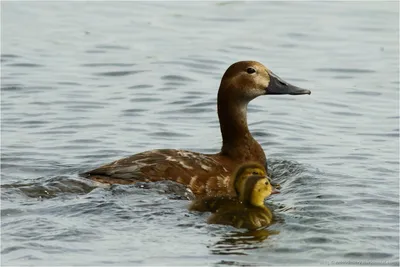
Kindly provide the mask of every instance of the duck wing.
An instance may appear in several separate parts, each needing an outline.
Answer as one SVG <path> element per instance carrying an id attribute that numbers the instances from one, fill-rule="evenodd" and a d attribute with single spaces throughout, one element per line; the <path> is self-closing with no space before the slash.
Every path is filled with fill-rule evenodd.
<path id="1" fill-rule="evenodd" d="M 203 194 L 209 195 L 212 192 L 221 190 L 226 192 L 228 187 L 230 187 L 230 176 L 235 166 L 233 163 L 231 168 L 218 154 L 214 155 L 209 155 L 182 150 L 161 149 L 143 152 L 135 155 L 118 160 L 81 174 L 81 176 L 104 183 L 115 184 L 131 184 L 137 182 L 151 182 L 165 180 L 171 180 L 188 186 L 196 195 Z"/>

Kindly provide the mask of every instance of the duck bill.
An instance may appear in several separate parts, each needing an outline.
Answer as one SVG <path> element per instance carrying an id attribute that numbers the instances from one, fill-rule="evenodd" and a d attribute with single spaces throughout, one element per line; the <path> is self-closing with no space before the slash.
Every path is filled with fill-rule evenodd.
<path id="1" fill-rule="evenodd" d="M 270 79 L 269 85 L 266 89 L 266 94 L 275 95 L 281 94 L 296 95 L 311 94 L 311 91 L 306 89 L 300 88 L 296 86 L 290 84 L 286 82 L 278 76 L 271 71 L 268 71 Z"/>
<path id="2" fill-rule="evenodd" d="M 278 194 L 281 192 L 279 190 L 274 187 L 273 186 L 271 194 Z"/>

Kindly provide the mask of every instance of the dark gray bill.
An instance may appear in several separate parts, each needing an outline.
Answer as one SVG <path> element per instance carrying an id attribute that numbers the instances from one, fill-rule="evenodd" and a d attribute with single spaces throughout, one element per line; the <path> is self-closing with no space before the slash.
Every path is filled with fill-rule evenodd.
<path id="1" fill-rule="evenodd" d="M 300 88 L 290 84 L 286 82 L 276 75 L 271 71 L 268 71 L 270 77 L 270 81 L 268 86 L 266 89 L 266 94 L 273 94 L 271 95 L 278 94 L 301 95 L 306 94 L 311 94 L 310 90 Z"/>

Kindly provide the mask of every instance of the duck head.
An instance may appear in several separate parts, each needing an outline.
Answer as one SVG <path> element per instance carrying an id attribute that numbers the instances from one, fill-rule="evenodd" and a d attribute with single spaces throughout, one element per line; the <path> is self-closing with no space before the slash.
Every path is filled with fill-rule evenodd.
<path id="1" fill-rule="evenodd" d="M 225 90 L 229 90 L 229 94 L 231 94 L 238 99 L 248 102 L 257 97 L 263 95 L 274 95 L 283 94 L 296 95 L 311 94 L 310 90 L 300 88 L 285 81 L 279 77 L 261 63 L 254 61 L 242 61 L 232 64 L 226 71 L 221 81 L 220 90 L 223 95 Z"/>
<path id="2" fill-rule="evenodd" d="M 287 94 L 294 95 L 311 94 L 310 90 L 299 88 L 284 81 L 259 62 L 253 61 L 240 61 L 232 65 L 227 69 L 222 78 L 218 93 L 218 103 L 217 107 L 222 137 L 222 143 L 221 154 L 244 162 L 249 161 L 255 161 L 265 166 L 266 160 L 265 154 L 261 146 L 255 140 L 252 136 L 248 128 L 247 121 L 247 107 L 249 102 L 258 96 L 265 95 Z"/>
<path id="3" fill-rule="evenodd" d="M 236 171 L 235 175 L 234 184 L 235 190 L 239 198 L 243 203 L 248 204 L 259 207 L 264 207 L 264 199 L 268 197 L 272 194 L 276 194 L 280 192 L 274 188 L 271 183 L 269 179 L 266 175 L 265 169 L 261 165 L 257 163 L 248 163 L 243 165 Z"/>

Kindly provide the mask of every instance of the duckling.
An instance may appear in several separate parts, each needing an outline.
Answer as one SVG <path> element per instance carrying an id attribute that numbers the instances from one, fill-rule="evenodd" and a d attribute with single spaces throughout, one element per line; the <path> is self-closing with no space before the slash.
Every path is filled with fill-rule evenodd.
<path id="1" fill-rule="evenodd" d="M 237 204 L 241 205 L 240 200 L 236 197 L 231 195 L 221 195 L 215 196 L 207 196 L 199 199 L 195 201 L 190 205 L 189 210 L 197 211 L 202 212 L 216 212 L 217 208 L 226 204 L 233 205 Z M 239 194 L 239 190 L 243 192 L 243 182 L 248 176 L 253 175 L 266 176 L 266 172 L 264 167 L 260 164 L 253 162 L 249 162 L 238 167 L 234 173 L 232 181 L 234 183 L 233 187 L 237 197 Z M 235 189 L 240 187 L 240 190 Z"/>
<path id="2" fill-rule="evenodd" d="M 272 185 L 265 173 L 265 169 L 260 165 L 256 163 L 248 163 L 239 167 L 234 176 L 234 187 L 237 194 L 237 197 L 224 196 L 207 197 L 193 201 L 188 210 L 201 211 L 209 211 L 213 213 L 206 221 L 211 224 L 221 224 L 230 225 L 239 228 L 244 228 L 252 230 L 269 225 L 273 219 L 273 215 L 269 208 L 264 205 L 264 199 L 273 194 L 280 193 Z"/>
<path id="3" fill-rule="evenodd" d="M 236 187 L 236 190 L 244 190 L 239 192 L 238 200 L 234 200 L 234 205 L 230 205 L 227 201 L 217 208 L 215 212 L 208 218 L 207 222 L 211 224 L 219 224 L 230 225 L 239 228 L 245 228 L 251 230 L 253 230 L 270 225 L 273 220 L 273 215 L 270 209 L 264 205 L 264 199 L 274 193 L 279 193 L 274 189 L 273 189 L 267 177 L 265 176 L 252 175 L 247 177 L 243 183 L 242 189 Z"/>

